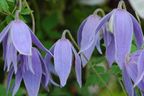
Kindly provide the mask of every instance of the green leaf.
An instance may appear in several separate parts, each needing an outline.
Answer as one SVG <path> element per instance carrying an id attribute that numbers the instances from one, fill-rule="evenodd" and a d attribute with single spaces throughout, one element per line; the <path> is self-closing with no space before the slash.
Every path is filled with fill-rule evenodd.
<path id="1" fill-rule="evenodd" d="M 9 2 L 15 2 L 15 0 L 6 0 Z"/>
<path id="2" fill-rule="evenodd" d="M 33 11 L 27 8 L 23 8 L 21 12 L 22 15 L 28 15 L 32 13 Z"/>
<path id="3" fill-rule="evenodd" d="M 43 29 L 48 32 L 50 31 L 48 30 L 51 30 L 57 26 L 59 22 L 58 17 L 59 16 L 55 13 L 54 13 L 49 16 L 43 19 L 42 24 Z"/>
<path id="4" fill-rule="evenodd" d="M 3 11 L 9 13 L 9 6 L 6 0 L 0 0 L 0 11 Z"/>

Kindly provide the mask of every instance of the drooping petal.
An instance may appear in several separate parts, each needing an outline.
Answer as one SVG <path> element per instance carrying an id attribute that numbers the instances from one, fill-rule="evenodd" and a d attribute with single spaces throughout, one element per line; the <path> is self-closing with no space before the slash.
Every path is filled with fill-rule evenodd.
<path id="1" fill-rule="evenodd" d="M 91 44 L 89 43 L 93 40 L 91 40 L 92 38 L 95 34 L 95 31 L 98 21 L 99 23 L 100 17 L 94 15 L 90 15 L 87 19 L 87 20 L 84 25 L 83 28 L 82 32 L 82 36 L 80 44 L 81 49 L 85 48 L 85 47 L 89 45 L 87 44 Z"/>
<path id="2" fill-rule="evenodd" d="M 96 42 L 95 45 L 99 53 L 102 54 L 102 52 L 100 46 L 100 42 L 101 38 L 100 34 L 103 34 L 101 33 L 103 32 L 100 33 L 100 32 L 96 34 L 95 41 Z"/>
<path id="3" fill-rule="evenodd" d="M 57 41 L 55 45 L 54 52 L 54 64 L 55 64 L 54 66 L 57 73 L 60 79 L 61 86 L 64 86 L 66 83 L 71 70 L 72 62 L 72 54 L 71 43 L 66 39 L 61 39 Z"/>
<path id="4" fill-rule="evenodd" d="M 17 20 L 15 21 L 14 21 L 10 31 L 10 35 L 13 43 L 15 47 L 20 53 L 20 54 L 27 55 L 32 55 L 31 51 L 32 49 L 32 42 L 30 32 L 28 27 L 23 21 Z"/>
<path id="5" fill-rule="evenodd" d="M 86 21 L 88 20 L 86 18 L 81 24 L 78 30 L 77 36 L 77 40 L 79 47 L 80 45 L 80 44 L 82 37 L 82 31 Z"/>
<path id="6" fill-rule="evenodd" d="M 9 74 L 8 73 L 7 84 L 7 93 L 8 95 L 8 91 L 9 91 L 12 78 L 14 71 L 13 67 L 12 69 L 11 67 Z"/>
<path id="7" fill-rule="evenodd" d="M 51 61 L 52 57 L 50 54 L 46 54 L 45 58 L 44 59 L 45 62 L 47 67 L 50 72 L 56 75 L 57 73 L 55 71 L 54 66 Z"/>
<path id="8" fill-rule="evenodd" d="M 74 51 L 75 59 L 75 69 L 77 81 L 80 87 L 82 86 L 82 66 L 80 57 L 74 48 L 75 47 L 72 47 L 73 53 Z"/>
<path id="9" fill-rule="evenodd" d="M 142 29 L 140 25 L 136 19 L 130 14 L 131 17 L 133 22 L 134 34 L 136 41 L 137 47 L 139 50 L 142 46 L 144 42 L 143 39 L 143 34 Z"/>
<path id="10" fill-rule="evenodd" d="M 15 72 L 16 74 L 17 70 L 17 52 L 14 46 L 10 47 L 13 49 L 11 49 L 12 53 L 11 56 L 12 54 L 12 61 Z"/>
<path id="11" fill-rule="evenodd" d="M 4 28 L 0 34 L 0 44 L 1 42 L 4 38 L 5 38 L 9 31 L 12 24 L 13 24 L 13 20 L 12 22 L 9 23 L 11 24 L 9 24 Z"/>
<path id="12" fill-rule="evenodd" d="M 135 85 L 134 86 L 138 85 L 143 78 L 144 76 L 144 51 L 142 51 L 139 56 L 138 58 L 137 67 L 138 71 L 136 81 L 135 80 Z"/>
<path id="13" fill-rule="evenodd" d="M 22 81 L 22 69 L 23 65 L 20 65 L 16 74 L 14 86 L 12 94 L 12 96 L 16 96 L 15 95 L 17 92 L 19 88 Z"/>
<path id="14" fill-rule="evenodd" d="M 23 73 L 23 78 L 27 91 L 29 95 L 30 96 L 38 96 L 38 92 L 40 87 L 40 85 L 42 74 L 42 68 L 40 59 L 37 51 L 39 51 L 37 49 L 33 48 L 32 51 L 32 62 L 33 66 L 32 64 L 34 71 L 35 74 L 34 74 L 30 71 L 28 70 L 24 72 Z"/>
<path id="15" fill-rule="evenodd" d="M 92 37 L 90 38 L 92 38 L 90 42 L 90 44 L 89 44 L 82 49 L 81 49 L 79 53 L 81 53 L 88 49 L 92 46 L 95 41 L 95 36 L 100 30 L 105 23 L 106 25 L 106 23 L 110 18 L 113 13 L 114 11 L 115 13 L 115 9 L 109 13 L 100 20 L 96 27 L 95 31 L 95 35 Z"/>
<path id="16" fill-rule="evenodd" d="M 114 22 L 115 22 L 114 25 L 114 29 L 115 45 L 115 50 L 116 54 L 115 57 L 116 61 L 121 69 L 124 67 L 125 59 L 128 54 L 129 54 L 131 47 L 132 40 L 133 30 L 133 25 L 131 17 L 130 17 L 128 12 L 125 10 L 121 9 L 117 9 L 116 13 L 115 11 Z"/>
<path id="17" fill-rule="evenodd" d="M 37 47 L 46 52 L 47 52 L 53 56 L 51 52 L 44 47 L 43 45 L 35 35 L 31 30 L 30 28 L 29 30 L 31 34 L 32 41 Z"/>
<path id="18" fill-rule="evenodd" d="M 114 38 L 112 33 L 109 32 L 106 28 L 106 26 L 103 30 L 103 36 L 104 42 L 106 47 L 109 46 L 112 40 L 112 38 Z"/>
<path id="19" fill-rule="evenodd" d="M 100 19 L 101 18 L 95 15 L 90 15 L 85 22 L 83 26 L 83 29 L 81 31 L 81 38 L 80 45 L 80 49 L 83 49 L 91 43 L 92 39 L 95 34 L 95 30 L 98 22 L 99 22 Z M 86 50 L 82 52 L 83 55 L 82 54 L 81 56 L 83 65 L 84 67 L 90 58 L 92 54 L 95 47 L 95 42 L 93 42 L 93 45 L 89 48 Z M 84 56 L 88 59 L 83 58 L 85 57 L 83 56 L 84 55 L 86 55 Z"/>
<path id="20" fill-rule="evenodd" d="M 31 58 L 33 57 L 29 56 L 24 56 L 23 59 L 25 61 L 23 61 L 26 68 L 26 70 L 28 70 L 32 72 L 34 75 L 34 72 L 32 64 L 32 59 Z"/>
<path id="21" fill-rule="evenodd" d="M 129 96 L 134 96 L 134 90 L 132 82 L 128 74 L 126 69 L 124 67 L 123 72 L 123 74 L 122 74 L 125 87 L 127 92 Z"/>
<path id="22" fill-rule="evenodd" d="M 115 37 L 111 36 L 111 40 L 110 44 L 106 44 L 106 57 L 108 61 L 110 68 L 115 60 L 115 45 L 114 38 Z M 107 45 L 108 45 L 108 46 L 107 47 Z"/>

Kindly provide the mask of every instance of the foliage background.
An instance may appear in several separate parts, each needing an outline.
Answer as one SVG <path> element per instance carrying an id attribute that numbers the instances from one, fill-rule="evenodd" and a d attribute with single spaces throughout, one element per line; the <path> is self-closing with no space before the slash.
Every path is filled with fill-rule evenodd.
<path id="1" fill-rule="evenodd" d="M 119 1 L 120 0 L 106 0 L 106 2 L 100 5 L 96 5 L 92 6 L 84 5 L 79 3 L 79 0 L 27 0 L 28 3 L 31 9 L 32 10 L 29 10 L 24 2 L 23 7 L 21 14 L 21 19 L 23 19 L 30 27 L 32 26 L 32 22 L 30 14 L 32 11 L 35 17 L 36 27 L 36 31 L 35 33 L 40 40 L 45 46 L 46 48 L 50 48 L 54 42 L 60 38 L 62 33 L 64 29 L 69 29 L 76 41 L 77 33 L 77 31 L 80 24 L 86 17 L 93 13 L 95 9 L 100 8 L 102 8 L 106 13 L 110 12 L 113 8 L 116 8 Z M 104 56 L 105 50 L 104 45 L 100 45 L 103 51 L 103 55 L 101 55 L 95 50 L 91 59 L 87 65 L 83 70 L 83 84 L 82 88 L 79 88 L 78 84 L 77 84 L 75 75 L 74 68 L 73 68 L 70 76 L 69 77 L 67 84 L 64 88 L 60 88 L 53 86 L 49 86 L 49 88 L 45 89 L 41 87 L 41 89 L 39 93 L 39 96 L 126 96 L 126 94 L 123 87 L 121 75 L 121 71 L 115 63 L 112 67 L 113 68 L 109 68 L 106 60 Z M 16 6 L 17 5 L 15 0 L 0 0 L 0 31 L 12 20 L 14 19 L 14 14 L 13 10 Z M 6 85 L 7 73 L 3 71 L 3 66 L 4 64 L 2 56 L 2 46 L 0 45 L 0 78 L 0 96 L 6 96 Z M 21 88 L 18 92 L 16 96 L 27 96 L 26 93 L 24 86 L 21 86 Z M 133 14 L 134 13 L 132 9 L 127 0 L 125 0 L 127 7 L 128 11 Z M 135 49 L 135 45 L 132 46 L 132 51 L 136 50 Z M 11 96 L 10 93 L 9 96 Z"/>

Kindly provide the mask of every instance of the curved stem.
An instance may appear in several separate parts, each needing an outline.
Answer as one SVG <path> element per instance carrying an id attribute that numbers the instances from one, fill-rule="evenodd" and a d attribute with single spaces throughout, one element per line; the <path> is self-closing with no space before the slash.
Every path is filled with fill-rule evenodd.
<path id="1" fill-rule="evenodd" d="M 19 19 L 19 13 L 21 12 L 22 8 L 22 0 L 18 0 L 19 6 L 17 12 L 16 10 L 15 18 L 16 20 Z"/>
<path id="2" fill-rule="evenodd" d="M 139 24 L 141 24 L 140 18 L 137 12 L 135 12 L 137 20 L 138 20 Z"/>
<path id="3" fill-rule="evenodd" d="M 96 15 L 98 15 L 99 11 L 102 15 L 103 16 L 105 16 L 105 11 L 104 13 L 103 9 L 99 8 L 95 10 L 93 14 Z"/>
<path id="4" fill-rule="evenodd" d="M 109 94 L 107 95 L 112 96 L 112 91 L 111 90 L 107 85 L 107 84 L 99 74 L 95 69 L 94 66 L 91 65 L 90 68 L 92 68 L 92 69 L 100 80 L 102 82 L 109 92 Z"/>
<path id="5" fill-rule="evenodd" d="M 35 19 L 33 13 L 32 12 L 30 13 L 32 20 L 32 30 L 35 34 Z M 25 1 L 25 3 L 28 9 L 31 10 L 26 0 Z"/>
<path id="6" fill-rule="evenodd" d="M 66 33 L 67 33 L 71 40 L 79 51 L 80 49 L 77 43 L 76 42 L 68 29 L 67 29 L 63 31 L 62 38 L 65 38 Z"/>
<path id="7" fill-rule="evenodd" d="M 124 1 L 122 0 L 121 0 L 118 5 L 118 8 L 122 9 L 126 9 L 126 6 Z"/>
<path id="8" fill-rule="evenodd" d="M 64 31 L 62 35 L 62 38 L 65 38 L 66 34 L 67 33 L 73 43 L 78 50 L 80 51 L 80 49 L 78 45 L 74 39 L 72 35 L 68 29 L 64 30 Z M 85 56 L 83 52 L 82 53 L 82 54 L 87 61 L 88 61 L 87 57 Z"/>
<path id="9" fill-rule="evenodd" d="M 126 96 L 127 96 L 127 94 L 125 90 L 124 86 L 121 80 L 117 77 L 118 79 L 118 81 L 121 87 L 123 92 L 125 95 Z"/>

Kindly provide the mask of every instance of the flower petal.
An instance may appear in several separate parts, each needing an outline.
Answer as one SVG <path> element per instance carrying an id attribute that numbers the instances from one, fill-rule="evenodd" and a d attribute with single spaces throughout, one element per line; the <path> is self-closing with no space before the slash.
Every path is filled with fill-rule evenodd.
<path id="1" fill-rule="evenodd" d="M 55 66 L 54 66 L 57 73 L 60 79 L 61 86 L 64 86 L 65 85 L 71 70 L 72 62 L 72 54 L 71 43 L 66 39 L 61 39 L 57 41 L 55 45 L 54 52 L 54 62 Z"/>
<path id="2" fill-rule="evenodd" d="M 144 76 L 144 57 L 143 59 L 144 55 L 144 51 L 142 51 L 138 58 L 137 67 L 138 68 L 138 72 L 136 80 L 134 86 L 138 85 L 140 82 L 140 80 L 141 82 Z"/>
<path id="3" fill-rule="evenodd" d="M 47 52 L 53 56 L 51 52 L 44 47 L 43 45 L 35 35 L 31 30 L 32 29 L 28 29 L 32 32 L 29 33 L 31 33 L 31 37 L 33 42 L 37 47 L 46 52 Z"/>
<path id="4" fill-rule="evenodd" d="M 8 95 L 8 91 L 9 91 L 12 78 L 14 71 L 13 67 L 12 69 L 11 67 L 9 74 L 8 73 L 7 84 L 7 93 Z"/>
<path id="5" fill-rule="evenodd" d="M 19 88 L 22 81 L 22 69 L 23 65 L 20 65 L 16 74 L 16 78 L 15 76 L 16 80 L 15 78 L 14 88 L 13 89 L 12 96 L 16 96 L 15 95 L 17 92 Z"/>
<path id="6" fill-rule="evenodd" d="M 123 79 L 126 90 L 129 96 L 134 96 L 134 90 L 132 82 L 125 68 L 124 67 L 123 72 L 122 76 L 123 74 Z"/>
<path id="7" fill-rule="evenodd" d="M 95 36 L 100 30 L 105 23 L 106 25 L 106 23 L 110 18 L 112 14 L 115 10 L 115 9 L 109 13 L 100 20 L 97 25 L 95 31 L 95 35 L 91 37 L 93 39 L 90 40 L 90 44 L 89 44 L 81 49 L 79 53 L 81 53 L 88 49 L 92 46 L 95 41 Z"/>
<path id="8" fill-rule="evenodd" d="M 30 71 L 28 70 L 24 72 L 23 73 L 23 77 L 26 88 L 29 95 L 30 96 L 37 96 L 38 94 L 38 93 L 40 86 L 41 79 L 42 75 L 42 71 L 41 62 L 37 51 L 39 51 L 37 49 L 33 48 L 32 51 L 32 61 L 34 72 L 36 74 L 34 74 Z"/>
<path id="9" fill-rule="evenodd" d="M 10 31 L 10 35 L 13 43 L 15 47 L 20 53 L 20 54 L 27 55 L 32 55 L 31 51 L 32 49 L 32 42 L 30 32 L 28 26 L 22 21 L 19 20 L 17 21 L 18 20 L 14 21 Z"/>
<path id="10" fill-rule="evenodd" d="M 111 35 L 111 40 L 109 45 L 109 42 L 105 41 L 107 42 L 106 47 L 106 57 L 108 61 L 110 68 L 115 60 L 115 44 L 113 35 Z"/>
<path id="11" fill-rule="evenodd" d="M 143 39 L 143 34 L 142 29 L 140 25 L 136 19 L 130 14 L 131 17 L 133 22 L 134 32 L 135 37 L 137 46 L 138 50 L 139 49 L 141 48 L 144 42 Z"/>
<path id="12" fill-rule="evenodd" d="M 87 21 L 87 17 L 81 24 L 78 30 L 77 39 L 78 44 L 80 47 L 80 43 L 82 38 L 82 31 L 86 21 Z"/>
<path id="13" fill-rule="evenodd" d="M 13 22 L 14 21 L 10 22 L 10 24 L 9 24 L 4 28 L 0 34 L 0 42 L 5 38 L 8 33 Z"/>
<path id="14" fill-rule="evenodd" d="M 77 81 L 80 87 L 82 86 L 82 71 L 81 73 L 82 69 L 81 61 L 80 57 L 74 48 L 75 47 L 72 47 L 73 53 L 74 51 L 75 59 L 75 69 Z"/>
<path id="15" fill-rule="evenodd" d="M 116 61 L 121 69 L 124 67 L 125 59 L 128 54 L 129 54 L 131 47 L 132 40 L 133 30 L 133 25 L 130 15 L 129 17 L 129 13 L 126 10 L 118 9 L 117 10 L 115 13 L 114 20 L 115 24 L 114 22 L 114 30 L 115 44 L 115 48 L 116 56 L 115 54 Z"/>

